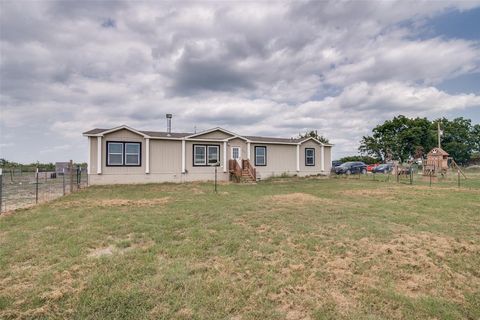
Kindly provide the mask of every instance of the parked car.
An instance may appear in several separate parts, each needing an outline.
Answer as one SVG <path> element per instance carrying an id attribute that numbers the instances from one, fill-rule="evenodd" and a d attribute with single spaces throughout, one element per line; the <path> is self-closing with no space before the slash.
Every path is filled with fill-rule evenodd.
<path id="1" fill-rule="evenodd" d="M 345 174 L 349 175 L 350 174 L 354 174 L 358 173 L 365 174 L 367 173 L 367 166 L 365 163 L 361 162 L 348 162 L 344 163 L 339 166 L 335 167 L 335 173 L 338 174 Z"/>
<path id="2" fill-rule="evenodd" d="M 393 169 L 393 165 L 391 164 L 381 164 L 374 168 L 373 168 L 372 172 L 375 173 L 390 173 Z"/>
<path id="3" fill-rule="evenodd" d="M 334 168 L 342 164 L 342 162 L 338 160 L 333 160 L 332 163 L 332 168 Z"/>
<path id="4" fill-rule="evenodd" d="M 375 163 L 377 164 L 373 164 L 367 165 L 367 170 L 368 172 L 372 172 L 372 170 L 376 167 L 380 165 L 379 163 Z"/>

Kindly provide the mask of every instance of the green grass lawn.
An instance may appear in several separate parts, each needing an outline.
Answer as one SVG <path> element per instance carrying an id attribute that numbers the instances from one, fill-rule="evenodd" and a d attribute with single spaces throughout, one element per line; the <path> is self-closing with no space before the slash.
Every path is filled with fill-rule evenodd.
<path id="1" fill-rule="evenodd" d="M 212 184 L 163 184 L 91 187 L 79 192 L 30 209 L 21 210 L 0 218 L 0 319 L 53 319 L 281 319 L 480 319 L 480 180 L 471 180 L 461 189 L 456 188 L 455 181 L 428 187 L 428 182 L 411 186 L 403 183 L 373 181 L 369 178 L 355 179 L 304 179 L 288 178 L 267 181 L 254 185 L 232 184 L 219 186 L 219 194 L 214 194 Z"/>

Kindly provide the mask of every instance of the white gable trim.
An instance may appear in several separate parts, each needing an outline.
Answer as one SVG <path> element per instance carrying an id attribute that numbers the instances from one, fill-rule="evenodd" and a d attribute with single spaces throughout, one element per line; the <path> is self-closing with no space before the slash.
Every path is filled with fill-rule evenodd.
<path id="1" fill-rule="evenodd" d="M 141 132 L 126 125 L 122 125 L 105 131 L 97 134 L 88 134 L 85 136 L 94 136 L 101 137 L 107 134 L 115 132 L 124 129 L 132 132 L 141 136 L 145 138 L 149 138 L 151 137 Z"/>
<path id="2" fill-rule="evenodd" d="M 251 141 L 250 140 L 242 136 L 236 135 L 231 137 L 227 139 L 224 140 L 228 141 L 238 138 L 243 140 L 247 142 Z"/>
<path id="3" fill-rule="evenodd" d="M 327 144 L 323 143 L 320 141 L 312 137 L 310 137 L 306 139 L 299 142 L 298 144 L 300 145 L 308 141 L 312 140 L 316 142 L 322 146 L 330 146 L 330 147 L 334 145 L 330 144 Z"/>
<path id="4" fill-rule="evenodd" d="M 238 136 L 238 134 L 232 132 L 219 127 L 216 127 L 214 128 L 202 131 L 198 133 L 193 134 L 185 137 L 187 139 L 196 137 L 202 135 L 210 133 L 215 131 L 219 131 L 233 136 Z"/>

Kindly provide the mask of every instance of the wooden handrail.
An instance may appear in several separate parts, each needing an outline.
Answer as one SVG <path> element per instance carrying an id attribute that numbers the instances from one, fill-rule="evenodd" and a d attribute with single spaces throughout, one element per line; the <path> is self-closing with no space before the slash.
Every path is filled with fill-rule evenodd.
<path id="1" fill-rule="evenodd" d="M 242 169 L 236 160 L 232 159 L 230 159 L 229 162 L 229 171 L 238 181 L 241 177 L 242 173 Z"/>
<path id="2" fill-rule="evenodd" d="M 251 178 L 255 181 L 256 181 L 256 168 L 253 167 L 248 159 L 244 159 L 243 158 L 242 163 L 243 168 L 247 170 Z"/>

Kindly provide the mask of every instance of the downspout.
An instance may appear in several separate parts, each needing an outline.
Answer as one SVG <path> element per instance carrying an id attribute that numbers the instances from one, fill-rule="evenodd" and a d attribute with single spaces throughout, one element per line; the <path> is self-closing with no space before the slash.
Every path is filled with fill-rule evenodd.
<path id="1" fill-rule="evenodd" d="M 185 141 L 186 140 L 182 139 L 182 147 L 181 152 L 182 160 L 181 158 L 182 164 L 181 162 L 182 167 L 181 171 L 183 175 L 186 171 L 186 167 L 185 152 Z"/>

